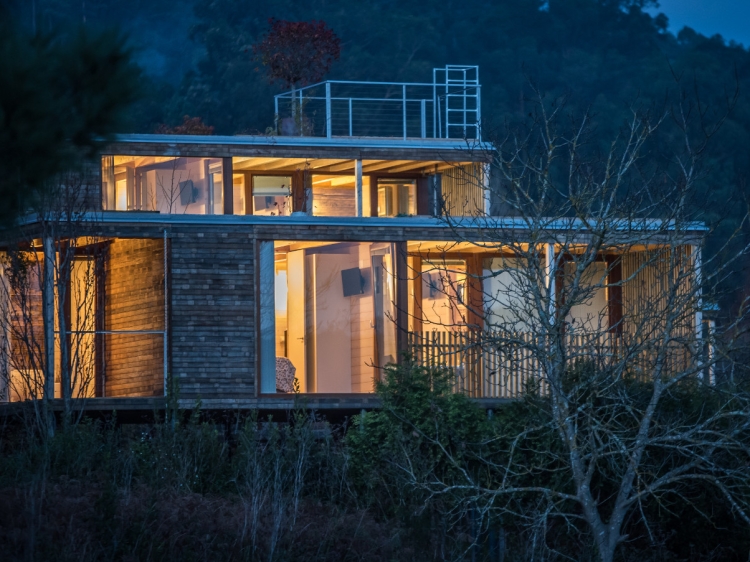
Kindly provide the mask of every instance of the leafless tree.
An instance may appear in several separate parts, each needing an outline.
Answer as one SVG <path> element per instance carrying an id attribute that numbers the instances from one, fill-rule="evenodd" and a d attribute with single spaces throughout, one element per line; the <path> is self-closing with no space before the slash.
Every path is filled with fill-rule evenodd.
<path id="1" fill-rule="evenodd" d="M 441 268 L 439 288 L 460 308 L 457 322 L 429 327 L 451 333 L 438 364 L 452 365 L 460 386 L 475 396 L 521 398 L 524 391 L 537 397 L 529 402 L 539 409 L 538 423 L 514 436 L 492 436 L 457 455 L 435 433 L 421 432 L 453 467 L 452 477 L 415 471 L 407 453 L 397 461 L 410 483 L 425 490 L 431 498 L 457 494 L 463 506 L 488 516 L 493 512 L 510 513 L 532 522 L 537 514 L 571 524 L 585 523 L 598 559 L 609 562 L 634 527 L 653 533 L 646 507 L 671 497 L 692 503 L 685 491 L 691 485 L 711 486 L 741 523 L 750 525 L 750 440 L 750 400 L 742 382 L 722 375 L 745 343 L 746 305 L 735 316 L 725 315 L 718 331 L 705 327 L 706 312 L 717 300 L 729 274 L 748 249 L 729 240 L 710 255 L 704 250 L 711 230 L 697 220 L 698 188 L 709 178 L 702 162 L 710 141 L 723 120 L 721 116 L 708 125 L 707 109 L 684 98 L 660 113 L 634 108 L 622 134 L 602 150 L 594 141 L 590 114 L 565 127 L 565 103 L 539 96 L 532 124 L 509 132 L 494 145 L 492 182 L 487 181 L 487 170 L 474 178 L 490 208 L 475 209 L 469 217 L 445 216 L 454 236 L 443 252 L 459 247 L 490 256 L 474 274 L 449 264 Z M 683 139 L 681 152 L 661 160 L 660 141 L 667 134 Z M 698 407 L 680 410 L 680 396 L 690 393 L 700 398 Z M 418 360 L 428 361 L 427 342 L 418 339 L 412 350 Z M 549 483 L 552 465 L 570 477 L 565 485 Z M 538 499 L 532 514 L 518 507 L 520 497 Z M 555 446 L 538 449 L 545 435 Z M 481 470 L 468 469 L 469 456 Z M 536 458 L 540 466 L 529 466 L 528 458 Z"/>
<path id="2" fill-rule="evenodd" d="M 3 256 L 0 296 L 3 309 L 0 324 L 3 344 L 0 348 L 1 374 L 7 400 L 30 400 L 37 424 L 51 432 L 54 426 L 50 407 L 57 388 L 63 404 L 64 423 L 77 422 L 83 410 L 73 404 L 93 395 L 96 367 L 94 347 L 97 336 L 97 279 L 101 276 L 100 239 L 85 234 L 92 220 L 90 196 L 97 192 L 93 178 L 85 171 L 63 174 L 36 204 L 34 211 L 39 220 L 21 227 L 15 243 Z"/>
<path id="3" fill-rule="evenodd" d="M 194 203 L 194 189 L 192 177 L 189 171 L 185 172 L 179 169 L 181 158 L 173 158 L 171 162 L 171 172 L 168 183 L 162 175 L 157 175 L 156 180 L 157 184 L 154 189 L 149 190 L 148 197 L 150 204 L 150 210 L 157 210 L 159 207 L 158 200 L 160 195 L 163 200 L 166 207 L 165 212 L 172 214 L 176 212 L 183 201 L 188 201 L 184 206 L 183 213 L 187 213 L 190 204 Z"/>

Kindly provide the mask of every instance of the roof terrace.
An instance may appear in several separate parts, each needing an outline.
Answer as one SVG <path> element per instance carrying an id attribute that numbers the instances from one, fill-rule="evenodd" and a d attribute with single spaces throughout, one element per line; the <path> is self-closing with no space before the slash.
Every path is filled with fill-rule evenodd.
<path id="1" fill-rule="evenodd" d="M 276 133 L 283 136 L 344 137 L 376 137 L 436 139 L 463 139 L 481 141 L 481 87 L 478 76 L 478 66 L 449 65 L 433 69 L 433 81 L 429 83 L 346 81 L 329 80 L 280 94 L 275 97 Z"/>

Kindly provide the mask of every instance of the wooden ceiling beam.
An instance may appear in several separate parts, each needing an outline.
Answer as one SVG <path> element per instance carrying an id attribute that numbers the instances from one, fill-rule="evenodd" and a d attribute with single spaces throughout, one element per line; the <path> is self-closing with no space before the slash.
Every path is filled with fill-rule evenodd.
<path id="1" fill-rule="evenodd" d="M 397 173 L 416 170 L 421 168 L 425 168 L 430 171 L 434 171 L 434 164 L 430 162 L 412 162 L 402 166 L 397 166 L 389 170 L 390 173 Z"/>
<path id="2" fill-rule="evenodd" d="M 309 164 L 310 169 L 317 171 L 322 168 L 324 168 L 328 171 L 338 171 L 338 168 L 345 170 L 349 169 L 354 170 L 354 161 L 352 160 L 347 161 L 340 159 L 317 159 L 315 160 L 311 160 Z"/>
<path id="3" fill-rule="evenodd" d="M 278 157 L 268 158 L 242 157 L 233 158 L 233 168 L 240 170 L 245 170 L 254 169 L 282 160 Z"/>
<path id="4" fill-rule="evenodd" d="M 261 171 L 288 171 L 282 169 L 290 167 L 290 172 L 296 171 L 298 169 L 304 169 L 305 163 L 305 159 L 295 158 L 284 158 L 279 160 L 271 165 L 264 165 Z"/>
<path id="5" fill-rule="evenodd" d="M 390 161 L 382 161 L 377 164 L 367 164 L 363 163 L 363 173 L 371 173 L 371 172 L 384 170 L 391 167 L 404 164 L 410 161 L 405 160 L 392 160 Z"/>
<path id="6" fill-rule="evenodd" d="M 343 162 L 332 165 L 327 168 L 327 171 L 332 172 L 336 172 L 351 171 L 354 175 L 355 165 L 355 160 L 348 160 Z"/>

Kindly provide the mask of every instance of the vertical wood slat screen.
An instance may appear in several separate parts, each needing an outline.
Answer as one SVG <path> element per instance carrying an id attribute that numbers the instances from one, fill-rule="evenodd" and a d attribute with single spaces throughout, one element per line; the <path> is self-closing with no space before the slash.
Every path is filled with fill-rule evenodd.
<path id="1" fill-rule="evenodd" d="M 622 257 L 623 299 L 623 327 L 629 338 L 640 338 L 642 351 L 633 363 L 634 371 L 641 376 L 648 376 L 648 371 L 653 369 L 659 349 L 662 345 L 667 320 L 671 323 L 665 369 L 668 373 L 687 368 L 693 354 L 691 350 L 695 333 L 695 312 L 692 300 L 694 272 L 689 246 L 626 253 Z"/>
<path id="2" fill-rule="evenodd" d="M 542 395 L 549 393 L 542 360 L 548 349 L 541 336 L 530 333 L 499 333 L 476 331 L 425 331 L 408 333 L 409 352 L 418 365 L 447 369 L 454 374 L 454 390 L 476 398 L 519 398 L 529 389 L 536 389 Z M 616 367 L 615 372 L 626 372 L 639 379 L 646 381 L 653 365 L 653 359 L 642 339 L 623 334 L 605 332 L 570 334 L 563 339 L 566 362 L 572 366 L 586 362 L 604 371 Z M 665 370 L 668 374 L 684 368 L 687 359 L 679 347 L 668 348 Z M 627 365 L 619 364 L 627 359 Z"/>
<path id="3" fill-rule="evenodd" d="M 442 178 L 442 194 L 445 213 L 451 216 L 476 216 L 484 213 L 484 190 L 482 186 L 482 167 L 479 163 L 460 166 L 454 166 L 444 171 Z"/>

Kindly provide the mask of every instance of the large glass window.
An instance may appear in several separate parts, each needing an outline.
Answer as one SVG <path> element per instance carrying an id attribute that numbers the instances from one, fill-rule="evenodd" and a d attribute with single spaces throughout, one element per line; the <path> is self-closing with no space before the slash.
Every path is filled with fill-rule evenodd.
<path id="1" fill-rule="evenodd" d="M 246 197 L 245 193 L 246 189 L 246 174 L 233 174 L 233 215 L 242 215 L 246 214 L 246 203 L 245 199 Z"/>
<path id="2" fill-rule="evenodd" d="M 291 214 L 291 184 L 292 180 L 291 176 L 257 175 L 252 175 L 252 184 L 253 214 L 257 215 L 274 216 L 283 216 Z"/>
<path id="3" fill-rule="evenodd" d="M 466 305 L 467 290 L 466 277 L 466 261 L 462 259 L 434 259 L 421 261 L 421 271 L 422 297 L 420 305 L 421 311 L 421 322 L 424 330 L 437 331 L 452 331 L 463 328 L 466 323 L 467 314 Z"/>
<path id="4" fill-rule="evenodd" d="M 44 395 L 44 373 L 42 367 L 47 359 L 48 343 L 52 348 L 55 374 L 54 397 L 63 397 L 63 381 L 68 381 L 70 396 L 77 398 L 163 395 L 164 391 L 164 289 L 164 242 L 160 239 L 97 239 L 84 237 L 67 239 L 63 250 L 57 253 L 52 308 L 54 340 L 46 341 L 42 310 L 42 276 L 44 257 L 39 251 L 0 255 L 0 336 L 0 399 L 15 401 L 40 398 Z"/>
<path id="5" fill-rule="evenodd" d="M 579 283 L 581 289 L 575 292 L 581 297 L 581 301 L 572 305 L 566 320 L 574 330 L 594 332 L 599 332 L 607 329 L 609 324 L 608 307 L 608 297 L 606 287 L 607 273 L 608 275 L 607 265 L 603 260 L 589 264 L 580 276 Z M 576 274 L 577 263 L 573 262 L 566 262 L 564 267 L 566 287 L 570 285 Z"/>
<path id="6" fill-rule="evenodd" d="M 526 262 L 522 259 L 509 257 L 496 257 L 483 260 L 483 296 L 485 312 L 485 322 L 487 329 L 492 330 L 527 332 L 530 328 L 529 324 L 536 315 L 533 302 L 529 300 L 529 288 L 534 279 L 527 272 Z"/>
<path id="7" fill-rule="evenodd" d="M 392 179 L 378 179 L 378 216 L 385 216 L 389 217 L 400 216 L 416 215 L 416 180 Z"/>
<path id="8" fill-rule="evenodd" d="M 274 278 L 276 381 L 263 381 L 263 392 L 291 392 L 296 384 L 301 392 L 322 393 L 342 393 L 373 392 L 375 379 L 379 376 L 380 367 L 397 361 L 396 330 L 396 297 L 397 285 L 394 273 L 395 245 L 388 243 L 289 242 L 274 243 Z"/>
<path id="9" fill-rule="evenodd" d="M 223 167 L 221 158 L 165 157 L 118 156 L 102 157 L 102 171 L 103 205 L 104 210 L 128 211 L 128 210 L 151 211 L 175 214 L 223 214 Z"/>

